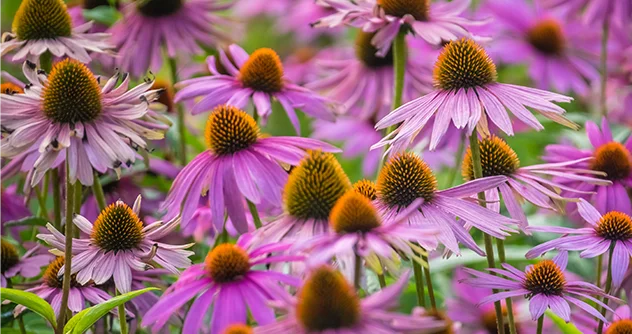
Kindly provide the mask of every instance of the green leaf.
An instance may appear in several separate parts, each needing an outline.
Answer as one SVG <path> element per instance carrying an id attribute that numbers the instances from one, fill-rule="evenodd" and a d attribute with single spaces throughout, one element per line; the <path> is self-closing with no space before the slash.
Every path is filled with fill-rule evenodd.
<path id="1" fill-rule="evenodd" d="M 578 330 L 576 326 L 571 323 L 567 323 L 561 318 L 556 315 L 551 311 L 547 310 L 545 313 L 553 322 L 560 331 L 564 334 L 579 334 L 583 333 L 579 330 Z"/>
<path id="2" fill-rule="evenodd" d="M 7 288 L 0 288 L 0 293 L 2 300 L 9 300 L 17 304 L 22 305 L 45 318 L 54 327 L 56 327 L 56 322 L 54 310 L 52 308 L 49 303 L 35 294 L 29 292 Z"/>
<path id="3" fill-rule="evenodd" d="M 83 310 L 71 318 L 64 327 L 64 333 L 74 333 L 79 334 L 88 330 L 94 323 L 113 309 L 138 296 L 146 292 L 159 289 L 154 287 L 150 287 L 120 295 L 112 298 L 107 301 Z"/>
<path id="4" fill-rule="evenodd" d="M 48 221 L 47 219 L 41 218 L 42 217 L 30 216 L 32 217 L 27 217 L 17 220 L 9 221 L 2 224 L 6 227 L 23 226 L 45 226 Z"/>
<path id="5" fill-rule="evenodd" d="M 109 6 L 99 6 L 92 9 L 84 9 L 83 14 L 84 18 L 89 21 L 93 21 L 110 26 L 112 25 L 122 17 L 120 12 L 116 8 Z"/>

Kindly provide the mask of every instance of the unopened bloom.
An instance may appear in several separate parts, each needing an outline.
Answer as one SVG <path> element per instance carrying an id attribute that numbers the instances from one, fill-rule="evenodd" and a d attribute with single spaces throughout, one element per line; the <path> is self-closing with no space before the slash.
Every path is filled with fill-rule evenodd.
<path id="1" fill-rule="evenodd" d="M 3 94 L 0 100 L 2 131 L 6 134 L 1 140 L 2 156 L 12 158 L 28 151 L 23 168 L 34 169 L 31 185 L 37 184 L 48 170 L 63 162 L 67 152 L 71 182 L 78 180 L 84 185 L 91 185 L 93 181 L 93 169 L 103 173 L 110 169 L 118 170 L 123 166 L 129 167 L 136 160 L 137 150 L 147 148 L 146 139 L 154 140 L 163 138 L 164 125 L 160 124 L 150 115 L 149 104 L 157 98 L 161 91 L 149 90 L 154 82 L 148 80 L 129 90 L 129 77 L 125 75 L 122 83 L 116 87 L 121 75 L 117 73 L 102 86 L 92 72 L 83 64 L 75 60 L 67 59 L 55 64 L 50 74 L 39 71 L 34 64 L 28 61 L 23 64 L 23 71 L 30 83 L 25 88 L 25 94 Z"/>
<path id="2" fill-rule="evenodd" d="M 397 282 L 370 296 L 360 299 L 353 287 L 346 281 L 340 273 L 325 265 L 314 270 L 303 283 L 296 297 L 281 300 L 275 306 L 287 314 L 277 322 L 272 324 L 255 328 L 255 334 L 269 334 L 290 332 L 299 334 L 316 333 L 344 333 L 349 334 L 372 333 L 435 333 L 437 329 L 442 328 L 443 323 L 432 318 L 413 315 L 407 315 L 390 312 L 387 310 L 397 304 L 399 297 L 409 278 L 409 273 L 405 273 Z"/>
<path id="3" fill-rule="evenodd" d="M 181 213 L 185 227 L 198 205 L 199 198 L 208 192 L 208 199 L 212 214 L 214 226 L 223 225 L 224 212 L 227 212 L 238 232 L 243 233 L 248 232 L 244 203 L 244 198 L 256 204 L 260 203 L 263 198 L 279 207 L 281 202 L 281 192 L 288 177 L 284 169 L 277 161 L 295 166 L 305 154 L 305 149 L 319 149 L 333 152 L 338 151 L 335 147 L 316 140 L 298 137 L 264 137 L 260 135 L 259 128 L 253 117 L 236 107 L 220 105 L 210 114 L 206 125 L 205 138 L 208 149 L 197 156 L 178 174 L 163 206 L 168 210 L 167 217 L 174 217 Z"/>
<path id="4" fill-rule="evenodd" d="M 533 248 L 526 254 L 526 258 L 534 258 L 554 249 L 565 251 L 581 251 L 580 258 L 590 258 L 600 256 L 612 248 L 612 284 L 616 289 L 620 286 L 627 271 L 632 253 L 632 218 L 623 212 L 612 211 L 602 214 L 582 198 L 577 205 L 579 215 L 591 226 L 577 229 L 554 226 L 538 226 L 528 227 L 533 231 L 563 234 L 560 238 L 545 242 Z"/>
<path id="5" fill-rule="evenodd" d="M 252 248 L 251 235 L 245 234 L 240 237 L 236 244 L 223 243 L 210 250 L 203 263 L 194 265 L 183 272 L 176 283 L 169 288 L 157 303 L 143 316 L 143 326 L 151 326 L 156 331 L 161 329 L 166 323 L 171 315 L 192 299 L 194 300 L 184 321 L 183 333 L 209 332 L 203 321 L 209 309 L 213 309 L 209 328 L 211 333 L 222 333 L 231 324 L 246 324 L 249 312 L 259 325 L 269 324 L 275 321 L 275 315 L 269 304 L 273 301 L 278 301 L 288 298 L 287 293 L 280 284 L 298 287 L 300 279 L 274 271 L 254 269 L 256 266 L 302 260 L 303 256 L 282 254 L 292 245 L 288 244 L 274 243 Z"/>
<path id="6" fill-rule="evenodd" d="M 178 226 L 180 219 L 174 219 L 165 223 L 158 221 L 144 226 L 139 217 L 141 199 L 139 195 L 132 209 L 120 200 L 104 209 L 93 224 L 81 215 L 75 215 L 73 222 L 88 238 L 73 239 L 73 255 L 71 269 L 71 274 L 76 274 L 76 279 L 79 284 L 86 284 L 91 280 L 98 285 L 103 284 L 113 277 L 116 289 L 122 293 L 130 292 L 132 281 L 132 270 L 143 271 L 151 268 L 150 262 L 154 262 L 173 273 L 178 274 L 180 268 L 187 268 L 190 264 L 189 256 L 194 253 L 185 249 L 193 245 L 171 245 L 156 241 L 170 234 Z M 39 234 L 38 238 L 59 250 L 65 250 L 65 236 L 55 229 L 51 224 L 47 224 L 47 228 L 53 234 Z M 60 274 L 64 272 L 61 268 Z"/>
<path id="7" fill-rule="evenodd" d="M 312 91 L 289 82 L 285 77 L 281 60 L 274 50 L 267 48 L 258 49 L 249 55 L 240 47 L 234 44 L 228 47 L 229 55 L 220 48 L 219 65 L 215 56 L 210 56 L 207 60 L 209 70 L 212 75 L 182 81 L 177 84 L 182 89 L 176 93 L 175 102 L 201 97 L 190 112 L 197 114 L 224 104 L 231 105 L 243 109 L 250 103 L 254 104 L 257 114 L 265 121 L 272 111 L 272 99 L 276 99 L 286 112 L 297 133 L 300 133 L 300 125 L 295 109 L 300 109 L 307 114 L 318 119 L 333 120 L 333 115 L 329 102 Z M 218 69 L 221 63 L 222 71 Z"/>
<path id="8" fill-rule="evenodd" d="M 88 64 L 91 60 L 88 51 L 102 53 L 114 47 L 106 41 L 111 35 L 103 33 L 92 33 L 88 32 L 92 26 L 92 22 L 88 22 L 74 28 L 65 4 L 62 0 L 23 0 L 13 20 L 12 32 L 3 34 L 0 46 L 0 54 L 3 56 L 11 51 L 17 51 L 11 60 L 20 61 L 26 59 L 39 63 L 39 57 L 46 52 L 58 57 L 68 57 Z"/>
<path id="9" fill-rule="evenodd" d="M 37 245 L 28 250 L 24 255 L 20 256 L 15 246 L 10 242 L 2 238 L 0 254 L 1 258 L 1 271 L 0 275 L 2 287 L 7 287 L 7 280 L 15 276 L 19 275 L 23 277 L 30 278 L 38 276 L 41 271 L 41 267 L 45 266 L 51 259 L 51 254 L 39 254 L 38 251 L 41 248 Z"/>
<path id="10" fill-rule="evenodd" d="M 563 117 L 565 110 L 552 102 L 569 102 L 573 98 L 537 89 L 496 82 L 497 73 L 495 65 L 484 49 L 471 39 L 462 39 L 447 43 L 435 64 L 434 73 L 435 91 L 407 103 L 393 111 L 377 123 L 376 128 L 382 129 L 399 124 L 398 128 L 381 140 L 374 148 L 391 145 L 389 149 L 395 152 L 404 150 L 421 130 L 435 117 L 429 147 L 434 150 L 452 122 L 458 130 L 467 128 L 467 133 L 471 134 L 475 129 L 484 134 L 489 134 L 488 124 L 489 120 L 507 135 L 513 135 L 514 131 L 507 109 L 518 119 L 536 130 L 542 130 L 543 126 L 531 113 L 527 107 L 559 123 L 569 126 L 576 126 Z"/>

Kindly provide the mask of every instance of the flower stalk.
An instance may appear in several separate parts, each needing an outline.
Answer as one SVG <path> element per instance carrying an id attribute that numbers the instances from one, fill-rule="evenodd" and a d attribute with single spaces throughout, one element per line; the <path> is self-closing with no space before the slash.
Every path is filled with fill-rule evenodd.
<path id="1" fill-rule="evenodd" d="M 418 305 L 424 308 L 426 307 L 425 298 L 424 284 L 423 279 L 423 274 L 421 266 L 416 260 L 412 260 L 413 270 L 414 274 Z"/>
<path id="2" fill-rule="evenodd" d="M 186 133 L 185 118 L 184 109 L 179 102 L 176 104 L 178 121 L 177 123 L 179 139 L 180 149 L 180 165 L 185 166 L 187 162 L 186 147 L 186 139 L 185 141 Z M 176 82 L 178 82 L 177 69 L 177 63 L 175 58 L 169 58 L 171 81 L 172 85 L 175 85 Z"/>
<path id="3" fill-rule="evenodd" d="M 424 274 L 426 280 L 426 284 L 428 288 L 428 294 L 430 302 L 431 309 L 433 310 L 437 310 L 437 308 L 433 287 L 430 272 L 428 257 L 427 255 L 422 255 L 422 258 L 426 264 L 423 268 Z"/>
<path id="4" fill-rule="evenodd" d="M 601 74 L 600 83 L 600 99 L 601 115 L 605 117 L 607 114 L 607 100 L 606 96 L 607 82 L 607 73 L 608 69 L 607 62 L 607 52 L 609 33 L 610 28 L 609 25 L 609 20 L 605 19 L 603 23 L 602 32 L 601 48 L 600 61 L 600 70 Z"/>
<path id="5" fill-rule="evenodd" d="M 509 325 L 510 334 L 517 334 L 517 332 L 513 310 L 513 304 L 511 298 L 507 298 L 505 301 L 507 310 Z M 500 239 L 496 239 L 497 248 L 498 252 L 498 256 L 500 263 L 505 263 L 506 261 L 505 253 L 504 240 Z"/>
<path id="6" fill-rule="evenodd" d="M 256 206 L 254 203 L 247 199 L 247 203 L 253 219 L 256 230 L 262 227 L 262 222 L 260 217 Z"/>
<path id="7" fill-rule="evenodd" d="M 355 256 L 354 267 L 354 286 L 357 292 L 358 290 L 359 292 L 361 286 L 362 258 L 356 252 Z"/>
<path id="8" fill-rule="evenodd" d="M 107 205 L 105 198 L 103 189 L 98 174 L 95 169 L 94 173 L 92 189 L 99 208 L 99 211 L 102 211 Z"/>
<path id="9" fill-rule="evenodd" d="M 58 169 L 56 168 L 50 171 L 53 187 L 53 194 L 54 216 L 54 225 L 56 229 L 61 230 L 61 222 L 62 218 L 61 211 L 61 189 L 62 187 L 59 175 Z"/>
<path id="10" fill-rule="evenodd" d="M 73 234 L 73 215 L 74 207 L 73 203 L 75 186 L 71 182 L 69 175 L 70 175 L 69 158 L 69 150 L 66 151 L 66 194 L 65 237 L 65 260 L 63 279 L 63 288 L 61 304 L 57 323 L 56 333 L 62 334 L 66 319 L 66 309 L 67 311 L 71 279 L 72 246 Z"/>
<path id="11" fill-rule="evenodd" d="M 607 294 L 609 294 L 612 286 L 612 263 L 614 248 L 614 242 L 610 248 L 608 256 L 608 266 L 605 286 L 604 291 Z M 597 334 L 603 334 L 604 321 L 599 319 L 598 329 L 597 330 Z M 603 317 L 606 313 L 606 307 L 601 306 L 600 312 Z M 604 297 L 603 302 L 604 306 L 608 304 L 608 297 Z"/>
<path id="12" fill-rule="evenodd" d="M 537 323 L 537 334 L 542 334 L 543 328 L 544 315 L 543 315 L 539 317 Z"/>

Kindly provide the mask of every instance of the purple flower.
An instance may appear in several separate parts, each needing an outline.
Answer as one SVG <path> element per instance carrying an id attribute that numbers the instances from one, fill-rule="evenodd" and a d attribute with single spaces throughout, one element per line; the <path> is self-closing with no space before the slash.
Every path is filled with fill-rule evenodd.
<path id="1" fill-rule="evenodd" d="M 203 54 L 204 50 L 198 44 L 211 45 L 217 44 L 218 40 L 230 39 L 216 27 L 221 24 L 228 24 L 227 20 L 214 13 L 230 8 L 230 3 L 220 3 L 216 0 L 177 0 L 166 2 L 158 0 L 148 0 L 146 1 L 129 3 L 122 10 L 124 17 L 111 28 L 112 40 L 118 50 L 117 65 L 137 77 L 143 75 L 148 69 L 156 73 L 161 70 L 163 58 L 163 48 L 170 58 L 175 58 L 178 53 L 189 54 Z"/>
<path id="2" fill-rule="evenodd" d="M 484 255 L 483 251 L 478 247 L 463 224 L 474 227 L 494 237 L 503 239 L 516 229 L 515 225 L 518 221 L 503 216 L 488 209 L 482 207 L 468 198 L 473 195 L 499 186 L 507 182 L 507 178 L 503 176 L 494 176 L 477 179 L 446 190 L 438 190 L 436 177 L 426 163 L 413 153 L 402 153 L 391 157 L 379 174 L 377 185 L 377 206 L 385 217 L 397 215 L 401 210 L 407 208 L 420 198 L 423 202 L 417 211 L 410 215 L 408 220 L 411 225 L 420 225 L 439 230 L 438 241 L 453 253 L 460 254 L 458 241 L 479 254 Z M 427 250 L 436 250 L 436 244 L 425 244 L 420 239 L 420 244 Z"/>
<path id="3" fill-rule="evenodd" d="M 564 273 L 568 260 L 567 252 L 561 252 L 552 260 L 543 260 L 534 265 L 526 266 L 525 273 L 506 263 L 501 264 L 504 269 L 488 269 L 488 271 L 507 277 L 496 276 L 470 269 L 464 271 L 476 277 L 463 280 L 464 283 L 483 288 L 500 289 L 505 291 L 489 295 L 478 303 L 483 304 L 497 301 L 511 297 L 523 296 L 529 300 L 529 308 L 533 322 L 541 317 L 548 308 L 566 322 L 570 321 L 571 311 L 568 302 L 587 312 L 594 317 L 607 321 L 595 308 L 580 299 L 587 299 L 613 313 L 611 308 L 601 302 L 598 298 L 602 297 L 615 298 L 605 293 L 598 287 L 592 284 L 581 281 L 567 281 Z"/>
<path id="4" fill-rule="evenodd" d="M 568 251 L 581 251 L 580 258 L 590 258 L 602 255 L 612 248 L 612 284 L 617 289 L 621 284 L 627 271 L 632 253 L 632 220 L 629 215 L 615 211 L 611 211 L 602 215 L 589 203 L 582 199 L 577 205 L 579 214 L 591 226 L 577 229 L 554 226 L 540 226 L 528 227 L 533 231 L 564 234 L 560 238 L 549 241 L 539 245 L 530 250 L 525 256 L 530 259 L 537 257 L 553 249 Z"/>
<path id="5" fill-rule="evenodd" d="M 176 178 L 163 206 L 168 210 L 167 217 L 174 217 L 181 213 L 184 229 L 197 207 L 199 198 L 209 192 L 208 198 L 213 218 L 213 225 L 222 227 L 225 210 L 239 233 L 248 232 L 244 204 L 244 198 L 256 204 L 260 203 L 263 198 L 277 206 L 281 204 L 281 191 L 287 179 L 287 173 L 277 161 L 295 166 L 305 154 L 305 149 L 320 149 L 332 152 L 338 151 L 335 147 L 313 139 L 297 137 L 260 137 L 258 125 L 251 116 L 236 107 L 223 105 L 215 108 L 208 118 L 205 135 L 208 150 L 200 154 L 187 165 Z"/>
<path id="6" fill-rule="evenodd" d="M 503 61 L 510 64 L 518 64 L 527 63 L 530 76 L 534 81 L 538 88 L 545 89 L 553 88 L 557 91 L 564 92 L 574 91 L 582 95 L 588 94 L 588 82 L 598 79 L 599 73 L 596 67 L 599 53 L 599 33 L 593 28 L 580 23 L 570 17 L 564 17 L 520 1 L 495 0 L 488 2 L 484 9 L 493 15 L 497 22 L 496 31 L 498 35 L 490 45 L 489 52 Z"/>
<path id="7" fill-rule="evenodd" d="M 28 61 L 23 64 L 23 71 L 30 83 L 25 88 L 25 94 L 3 94 L 0 105 L 3 111 L 0 117 L 4 130 L 10 132 L 1 140 L 2 156 L 12 158 L 28 151 L 22 170 L 33 170 L 31 185 L 37 184 L 49 169 L 57 167 L 65 160 L 66 150 L 69 157 L 70 178 L 74 183 L 77 179 L 84 185 L 91 185 L 93 181 L 93 169 L 103 173 L 110 169 L 118 170 L 123 166 L 129 167 L 136 160 L 137 150 L 148 148 L 145 139 L 155 140 L 163 138 L 164 125 L 157 123 L 148 107 L 159 95 L 159 91 L 149 90 L 154 82 L 148 81 L 128 90 L 129 76 L 124 76 L 123 82 L 117 87 L 121 75 L 117 73 L 101 87 L 98 80 L 86 66 L 75 60 L 67 59 L 55 64 L 49 75 L 37 70 L 36 65 Z"/>
<path id="8" fill-rule="evenodd" d="M 376 333 L 435 333 L 437 329 L 442 328 L 445 324 L 430 317 L 399 314 L 387 311 L 396 304 L 402 291 L 408 282 L 409 272 L 404 273 L 397 282 L 370 296 L 361 300 L 353 288 L 340 274 L 327 266 L 323 266 L 316 269 L 307 277 L 295 298 L 284 298 L 274 305 L 287 314 L 276 323 L 255 328 L 254 333 L 259 334 L 290 333 L 302 334 L 313 333 L 338 333 L 343 334 Z"/>
<path id="9" fill-rule="evenodd" d="M 251 101 L 254 105 L 257 113 L 265 123 L 272 110 L 272 98 L 276 99 L 286 112 L 297 133 L 300 133 L 300 125 L 295 109 L 300 109 L 307 114 L 318 119 L 333 120 L 333 116 L 327 101 L 313 92 L 290 82 L 285 78 L 282 64 L 279 57 L 274 50 L 267 48 L 258 49 L 249 56 L 241 47 L 234 44 L 228 47 L 229 56 L 224 50 L 220 49 L 220 63 L 216 64 L 216 56 L 207 57 L 208 68 L 212 75 L 181 81 L 176 85 L 182 88 L 175 96 L 175 102 L 201 97 L 191 111 L 194 115 L 200 113 L 223 104 L 231 105 L 244 109 Z"/>
<path id="10" fill-rule="evenodd" d="M 458 130 L 466 128 L 468 133 L 472 133 L 475 129 L 484 134 L 489 134 L 488 121 L 490 121 L 506 134 L 513 135 L 513 126 L 507 110 L 530 127 L 539 130 L 544 128 L 526 107 L 531 108 L 544 116 L 564 125 L 576 126 L 563 117 L 565 110 L 552 102 L 569 102 L 573 98 L 541 90 L 496 82 L 496 67 L 483 48 L 470 39 L 463 39 L 447 43 L 435 64 L 434 73 L 434 82 L 436 89 L 430 93 L 407 103 L 392 112 L 377 123 L 376 128 L 381 129 L 400 124 L 398 128 L 384 138 L 374 148 L 391 145 L 389 149 L 395 152 L 404 150 L 410 143 L 418 132 L 435 116 L 429 148 L 434 150 L 452 122 Z"/>
<path id="11" fill-rule="evenodd" d="M 597 24 L 601 25 L 605 20 L 609 20 L 622 27 L 628 25 L 632 16 L 632 4 L 627 0 L 542 0 L 541 2 L 545 7 L 554 8 L 560 8 L 570 15 L 577 15 L 582 12 L 584 21 L 590 24 Z"/>
<path id="12" fill-rule="evenodd" d="M 378 55 L 383 56 L 387 54 L 395 37 L 403 27 L 409 28 L 413 34 L 433 45 L 439 45 L 443 42 L 471 36 L 466 27 L 486 23 L 482 21 L 472 21 L 460 16 L 470 5 L 470 0 L 460 0 L 449 2 L 433 2 L 426 0 L 403 1 L 391 0 L 360 0 L 351 2 L 346 0 L 321 0 L 322 3 L 336 9 L 337 13 L 325 17 L 314 23 L 314 27 L 336 27 L 342 24 L 347 24 L 361 28 L 366 32 L 377 32 L 371 42 L 378 50 Z"/>
<path id="13" fill-rule="evenodd" d="M 10 242 L 2 238 L 1 241 L 1 250 L 0 250 L 2 258 L 1 269 L 1 287 L 7 287 L 7 280 L 18 275 L 28 278 L 32 278 L 38 276 L 41 271 L 41 267 L 46 266 L 52 257 L 49 253 L 41 254 L 39 253 L 40 245 L 36 245 L 29 249 L 24 255 L 20 256 L 15 246 Z"/>
<path id="14" fill-rule="evenodd" d="M 0 207 L 2 208 L 2 212 L 0 216 L 0 221 L 3 223 L 10 221 L 16 220 L 31 216 L 31 213 L 29 209 L 25 204 L 25 199 L 23 195 L 17 194 L 17 185 L 12 185 L 0 188 Z M 12 228 L 3 228 L 4 232 Z M 3 169 L 3 177 L 7 177 Z"/>
<path id="15" fill-rule="evenodd" d="M 549 163 L 562 163 L 572 161 L 577 162 L 566 167 L 573 168 L 588 169 L 608 174 L 604 178 L 613 182 L 608 185 L 592 184 L 574 180 L 561 180 L 560 183 L 571 189 L 562 191 L 562 196 L 577 196 L 582 197 L 595 204 L 596 208 L 602 213 L 613 211 L 618 211 L 628 214 L 632 214 L 632 206 L 626 188 L 632 186 L 632 157 L 629 153 L 632 149 L 632 136 L 623 144 L 613 140 L 612 133 L 605 117 L 602 121 L 601 129 L 592 121 L 586 122 L 586 133 L 593 147 L 589 150 L 563 144 L 553 144 L 546 147 L 546 155 L 542 158 Z M 596 192 L 595 196 L 587 196 L 585 192 Z M 579 160 L 592 157 L 592 160 Z"/>
<path id="16" fill-rule="evenodd" d="M 165 325 L 170 315 L 192 299 L 195 299 L 188 312 L 182 329 L 184 333 L 208 332 L 204 323 L 207 311 L 213 308 L 210 326 L 210 333 L 221 333 L 229 325 L 238 323 L 245 324 L 249 313 L 260 326 L 276 321 L 274 311 L 269 307 L 269 303 L 287 298 L 287 293 L 279 283 L 297 287 L 300 282 L 297 278 L 274 271 L 254 270 L 255 266 L 303 260 L 303 256 L 282 254 L 292 245 L 279 243 L 270 244 L 251 248 L 251 235 L 245 234 L 240 237 L 236 244 L 223 243 L 208 252 L 204 263 L 193 265 L 182 273 L 177 282 L 170 287 L 161 298 L 144 316 L 142 326 L 152 326 L 155 332 Z"/>
<path id="17" fill-rule="evenodd" d="M 114 47 L 106 41 L 111 35 L 104 33 L 93 33 L 89 32 L 93 24 L 90 22 L 74 27 L 72 21 L 65 4 L 62 0 L 23 0 L 13 20 L 13 32 L 2 34 L 2 42 L 0 46 L 0 53 L 3 57 L 7 52 L 17 51 L 11 60 L 16 61 L 28 60 L 39 63 L 39 57 L 47 51 L 57 57 L 68 57 L 87 64 L 92 60 L 87 51 L 102 53 Z"/>
<path id="18" fill-rule="evenodd" d="M 187 268 L 190 264 L 189 256 L 194 252 L 185 250 L 193 245 L 171 245 L 156 241 L 168 235 L 178 226 L 181 219 L 177 218 L 164 223 L 160 221 L 144 226 L 138 216 L 140 211 L 141 197 L 138 196 L 132 209 L 120 200 L 112 204 L 102 211 L 93 225 L 84 216 L 76 215 L 72 222 L 84 233 L 88 234 L 88 238 L 73 239 L 72 249 L 74 254 L 72 259 L 71 274 L 76 274 L 76 279 L 79 284 L 85 284 L 92 280 L 98 285 L 104 284 L 113 276 L 116 289 L 122 293 L 130 292 L 132 281 L 132 270 L 143 271 L 152 267 L 147 263 L 152 261 L 175 274 L 179 273 L 178 268 Z M 46 225 L 51 234 L 39 234 L 37 237 L 60 251 L 65 249 L 65 237 L 50 224 Z"/>

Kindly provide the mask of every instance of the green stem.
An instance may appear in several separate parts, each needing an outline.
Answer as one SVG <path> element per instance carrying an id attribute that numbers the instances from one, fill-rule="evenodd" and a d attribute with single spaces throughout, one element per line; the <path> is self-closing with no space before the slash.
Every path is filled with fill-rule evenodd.
<path id="1" fill-rule="evenodd" d="M 542 334 L 544 318 L 544 315 L 541 315 L 537 322 L 537 334 Z"/>
<path id="2" fill-rule="evenodd" d="M 603 262 L 603 254 L 601 255 L 599 255 L 597 259 L 597 263 L 596 272 L 597 270 L 596 277 L 596 284 L 594 284 L 598 287 L 601 287 L 602 272 Z"/>
<path id="3" fill-rule="evenodd" d="M 428 257 L 427 255 L 423 255 L 422 258 L 426 263 L 426 266 L 423 267 L 425 279 L 426 279 L 426 284 L 428 288 L 428 293 L 430 301 L 430 305 L 432 309 L 436 311 L 437 307 L 433 288 L 430 272 Z"/>
<path id="4" fill-rule="evenodd" d="M 42 191 L 38 184 L 34 189 L 37 199 L 39 207 L 39 216 L 46 219 L 46 220 L 50 220 L 47 210 L 46 205 L 46 200 L 44 196 Z"/>
<path id="5" fill-rule="evenodd" d="M 97 202 L 98 208 L 99 206 L 99 211 L 101 211 L 105 209 L 107 205 L 105 198 L 104 192 L 100 181 L 99 176 L 96 170 L 94 170 L 93 173 L 93 183 L 92 187 L 93 193 Z"/>
<path id="6" fill-rule="evenodd" d="M 65 230 L 65 257 L 63 281 L 63 288 L 61 305 L 57 322 L 57 332 L 62 334 L 66 318 L 66 312 L 68 301 L 71 279 L 72 246 L 73 236 L 73 199 L 74 185 L 71 183 L 69 175 L 69 162 L 68 149 L 66 155 L 66 204 L 65 211 L 66 209 Z"/>
<path id="7" fill-rule="evenodd" d="M 607 274 L 604 292 L 609 295 L 611 289 L 612 283 L 612 263 L 614 248 L 614 243 L 610 248 L 608 257 L 608 265 Z M 601 320 L 599 320 L 598 331 L 597 329 L 597 334 L 601 334 L 603 332 L 604 322 Z M 606 312 L 606 308 L 602 306 L 601 309 L 601 316 L 605 316 Z M 603 304 L 608 305 L 608 297 L 604 297 Z"/>
<path id="8" fill-rule="evenodd" d="M 386 282 L 384 274 L 378 274 L 378 279 L 380 286 L 382 289 L 386 287 Z"/>
<path id="9" fill-rule="evenodd" d="M 422 269 L 420 264 L 412 258 L 412 263 L 415 281 L 417 296 L 418 305 L 424 308 L 426 307 L 425 298 L 424 286 Z"/>
<path id="10" fill-rule="evenodd" d="M 48 50 L 41 55 L 39 59 L 40 61 L 40 68 L 48 73 L 52 70 L 52 63 L 53 57 L 52 55 Z"/>
<path id="11" fill-rule="evenodd" d="M 74 184 L 74 207 L 73 212 L 78 214 L 81 212 L 81 208 L 83 196 L 83 188 L 82 184 L 78 181 Z M 78 229 L 74 229 L 74 235 L 75 239 L 80 237 Z"/>
<path id="12" fill-rule="evenodd" d="M 511 298 L 506 298 L 505 300 L 509 322 L 509 326 L 510 334 L 517 334 L 517 332 L 514 315 L 513 310 L 513 304 Z M 505 263 L 506 261 L 505 253 L 504 240 L 500 239 L 496 239 L 497 248 L 498 252 L 498 256 L 500 263 Z"/>
<path id="13" fill-rule="evenodd" d="M 180 165 L 185 166 L 187 162 L 186 145 L 186 139 L 185 141 L 186 134 L 185 117 L 185 113 L 184 109 L 180 103 L 177 103 L 176 106 L 177 109 L 178 123 L 177 125 L 178 129 L 180 149 Z M 177 69 L 177 64 L 175 58 L 169 58 L 171 81 L 172 85 L 174 85 L 178 82 Z"/>
<path id="14" fill-rule="evenodd" d="M 475 179 L 483 177 L 482 171 L 480 147 L 476 132 L 471 134 L 469 139 L 472 158 L 473 170 Z M 490 268 L 495 268 L 494 249 L 493 251 L 492 237 L 487 234 L 484 234 L 485 250 L 489 269 Z M 499 334 L 504 334 L 504 322 L 502 308 L 500 301 L 496 301 L 494 304 L 497 322 L 497 329 Z M 477 194 L 481 206 L 485 207 L 485 194 L 482 192 Z M 498 289 L 492 289 L 493 293 L 497 293 Z"/>
<path id="15" fill-rule="evenodd" d="M 53 191 L 54 216 L 54 226 L 57 230 L 61 229 L 62 214 L 61 213 L 61 189 L 62 187 L 59 175 L 59 172 L 57 168 L 51 169 L 51 175 Z"/>
<path id="16" fill-rule="evenodd" d="M 607 70 L 608 70 L 607 63 L 607 50 L 609 34 L 609 21 L 607 18 L 603 23 L 603 27 L 601 44 L 600 67 L 601 74 L 600 87 L 600 103 L 602 117 L 607 115 L 607 100 L 606 96 L 607 80 L 608 75 Z"/>
<path id="17" fill-rule="evenodd" d="M 128 325 L 126 320 L 125 303 L 124 303 L 118 306 L 118 312 L 121 334 L 128 334 Z"/>
<path id="18" fill-rule="evenodd" d="M 256 229 L 258 229 L 262 227 L 262 222 L 259 215 L 256 205 L 249 200 L 247 198 L 247 203 L 254 222 Z"/>
<path id="19" fill-rule="evenodd" d="M 465 138 L 466 137 L 462 136 L 457 152 L 455 158 L 454 167 L 452 171 L 450 173 L 448 177 L 446 184 L 447 187 L 451 187 L 454 183 L 456 177 L 461 169 L 461 163 L 463 156 L 463 155 L 465 148 Z"/>
<path id="20" fill-rule="evenodd" d="M 354 278 L 354 286 L 357 292 L 360 290 L 360 286 L 362 273 L 362 259 L 356 252 L 355 257 Z"/>
<path id="21" fill-rule="evenodd" d="M 21 334 L 25 334 L 27 333 L 25 327 L 25 326 L 22 315 L 19 315 L 18 318 L 18 323 L 20 331 Z"/>

